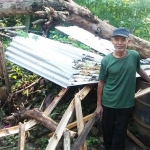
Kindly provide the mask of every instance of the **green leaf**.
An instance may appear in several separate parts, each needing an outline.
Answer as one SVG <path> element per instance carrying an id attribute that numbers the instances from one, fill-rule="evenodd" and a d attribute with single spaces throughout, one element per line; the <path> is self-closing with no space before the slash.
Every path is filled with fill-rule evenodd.
<path id="1" fill-rule="evenodd" d="M 28 38 L 29 37 L 28 33 L 22 30 L 18 30 L 17 32 L 17 36 L 22 36 L 20 37 Z"/>

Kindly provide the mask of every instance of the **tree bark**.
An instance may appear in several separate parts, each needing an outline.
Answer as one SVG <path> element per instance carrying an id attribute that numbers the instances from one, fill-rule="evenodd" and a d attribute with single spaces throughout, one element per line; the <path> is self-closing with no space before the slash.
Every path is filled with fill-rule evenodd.
<path id="1" fill-rule="evenodd" d="M 48 129 L 53 132 L 54 131 L 56 130 L 58 124 L 49 117 L 47 116 L 48 115 L 38 109 L 35 108 L 31 110 L 27 109 L 24 109 L 19 112 L 14 113 L 13 112 L 11 116 L 5 117 L 2 119 L 3 124 L 5 121 L 5 123 L 10 124 L 10 122 L 11 122 L 17 118 L 16 124 L 19 120 L 19 122 L 25 119 L 34 119 L 39 122 Z"/>
<path id="2" fill-rule="evenodd" d="M 71 0 L 6 0 L 4 3 L 4 0 L 0 3 L 0 17 L 2 17 L 16 15 L 28 14 L 33 15 L 38 11 L 42 11 L 44 6 L 48 8 L 50 8 L 51 7 L 53 11 L 48 14 L 47 16 L 50 21 L 61 22 L 68 22 L 75 25 L 80 27 L 102 38 L 110 40 L 113 31 L 115 27 L 112 26 L 103 21 L 95 16 L 86 8 L 82 7 Z M 142 58 L 149 58 L 150 56 L 150 42 L 146 41 L 131 34 L 130 35 L 131 41 L 129 44 L 128 48 L 131 49 L 138 51 Z"/>
<path id="3" fill-rule="evenodd" d="M 27 118 L 32 119 L 30 118 L 34 119 L 39 122 L 44 126 L 51 131 L 55 131 L 56 127 L 57 127 L 57 123 L 55 122 L 41 111 L 38 109 L 34 109 L 32 110 L 28 110 L 21 113 L 21 119 L 23 119 Z"/>

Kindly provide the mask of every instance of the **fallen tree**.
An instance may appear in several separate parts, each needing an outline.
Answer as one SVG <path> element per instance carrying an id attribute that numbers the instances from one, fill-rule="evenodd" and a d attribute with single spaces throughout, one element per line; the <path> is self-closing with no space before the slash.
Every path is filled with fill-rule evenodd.
<path id="1" fill-rule="evenodd" d="M 70 0 L 30 0 L 32 1 L 24 0 L 25 1 L 19 0 L 6 0 L 0 2 L 0 17 L 12 16 L 25 14 L 38 16 L 42 18 L 47 18 L 48 21 L 46 23 L 47 28 L 54 24 L 60 24 L 63 22 L 67 22 L 80 27 L 102 38 L 110 40 L 114 27 L 110 25 L 93 15 L 88 9 L 77 4 L 74 1 Z M 128 48 L 137 50 L 141 56 L 141 57 L 145 58 L 149 58 L 150 56 L 150 42 L 146 41 L 131 34 L 130 35 L 131 41 Z"/>

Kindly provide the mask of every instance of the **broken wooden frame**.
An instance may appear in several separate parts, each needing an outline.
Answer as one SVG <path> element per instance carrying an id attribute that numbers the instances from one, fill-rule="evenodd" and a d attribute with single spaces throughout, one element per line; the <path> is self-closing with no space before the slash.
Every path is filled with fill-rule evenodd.
<path id="1" fill-rule="evenodd" d="M 71 149 L 76 149 L 80 147 L 82 147 L 81 146 L 85 140 L 90 130 L 94 123 L 96 118 L 95 113 L 93 114 L 91 114 L 83 118 L 82 113 L 80 101 L 81 100 L 89 93 L 92 87 L 88 86 L 86 86 L 80 91 L 75 96 L 75 97 L 70 104 L 68 108 L 63 116 L 54 133 L 50 141 L 47 147 L 47 150 L 48 150 L 52 147 L 51 143 L 55 144 L 54 145 L 54 147 L 56 147 L 64 131 L 67 132 L 69 128 L 70 129 L 76 126 L 78 126 L 79 131 L 80 130 L 81 130 L 79 135 L 72 147 Z M 68 89 L 64 89 L 64 87 L 60 92 L 54 99 L 53 101 L 47 108 L 42 114 L 49 115 L 56 106 Z M 7 128 L 0 130 L 0 137 L 9 135 L 19 133 L 19 126 L 16 126 L 14 127 Z M 76 108 L 76 116 L 78 117 L 77 121 L 67 125 L 69 119 L 73 111 L 74 107 Z M 25 128 L 25 131 L 29 130 L 32 127 L 37 124 L 37 121 L 33 120 L 29 120 L 28 122 L 24 124 Z M 147 88 L 135 94 L 135 98 L 142 96 L 150 92 L 150 88 Z M 89 121 L 88 122 L 84 128 L 79 127 L 80 125 L 77 124 L 79 124 L 79 120 L 85 122 Z M 83 146 L 82 150 L 86 150 L 86 146 Z M 144 147 L 143 144 L 140 143 L 139 147 L 140 146 Z M 134 139 L 136 138 L 133 138 L 134 142 L 135 141 Z M 71 133 L 74 134 L 76 133 Z M 20 138 L 22 139 L 21 136 Z M 55 141 L 54 143 L 52 142 Z M 67 116 L 67 120 L 66 118 Z M 69 148 L 69 145 L 68 146 Z M 71 148 L 71 145 L 70 146 Z"/>
<path id="2" fill-rule="evenodd" d="M 75 98 L 71 101 L 71 102 L 63 116 L 55 132 L 51 138 L 50 137 L 49 143 L 46 148 L 46 150 L 55 150 L 56 147 L 62 135 L 65 130 L 65 128 L 73 112 L 73 110 L 75 106 L 74 104 Z M 90 86 L 85 86 L 78 94 L 81 100 L 89 93 L 92 87 Z"/>

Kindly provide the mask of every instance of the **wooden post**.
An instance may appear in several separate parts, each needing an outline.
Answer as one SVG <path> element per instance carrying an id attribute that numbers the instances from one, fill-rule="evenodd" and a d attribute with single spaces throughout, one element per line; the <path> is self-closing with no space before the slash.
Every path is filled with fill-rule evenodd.
<path id="1" fill-rule="evenodd" d="M 1 43 L 0 44 L 0 65 L 2 77 L 3 79 L 4 77 L 7 92 L 9 95 L 11 92 L 11 88 L 10 87 L 8 75 L 7 70 L 6 62 L 4 49 Z"/>
<path id="2" fill-rule="evenodd" d="M 67 130 L 64 132 L 64 150 L 71 150 L 70 144 L 71 146 L 71 140 L 70 135 L 71 137 L 70 132 L 71 131 Z"/>
<path id="3" fill-rule="evenodd" d="M 77 93 L 75 96 L 75 108 L 76 112 L 77 124 L 78 134 L 79 136 L 82 131 L 84 127 L 83 114 L 82 113 L 81 100 L 80 101 L 79 96 Z M 86 141 L 84 141 L 80 148 L 80 150 L 87 150 L 87 148 Z"/>
<path id="4" fill-rule="evenodd" d="M 19 135 L 18 146 L 18 150 L 24 150 L 25 148 L 25 125 L 21 123 L 19 123 Z"/>

